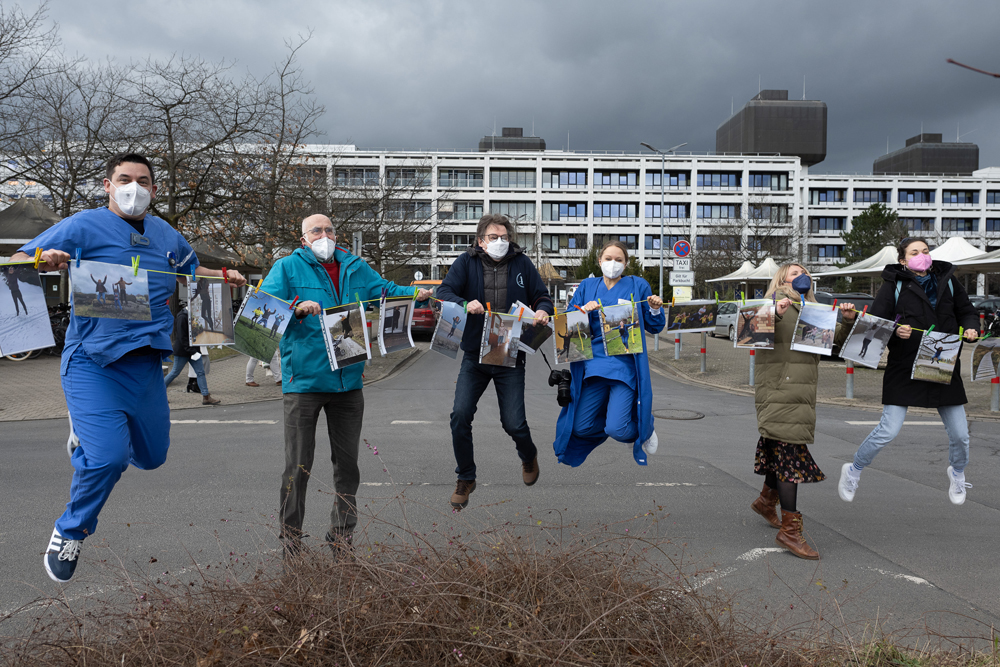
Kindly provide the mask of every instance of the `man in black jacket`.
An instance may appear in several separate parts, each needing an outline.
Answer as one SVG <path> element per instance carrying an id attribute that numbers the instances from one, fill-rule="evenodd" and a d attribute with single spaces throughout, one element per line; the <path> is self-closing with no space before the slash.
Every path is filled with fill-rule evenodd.
<path id="1" fill-rule="evenodd" d="M 478 402 L 492 379 L 496 388 L 502 427 L 513 439 L 522 463 L 522 480 L 528 487 L 536 483 L 539 473 L 536 448 L 526 421 L 524 402 L 524 374 L 525 354 L 521 351 L 513 368 L 478 363 L 487 303 L 492 312 L 507 313 L 514 301 L 520 301 L 536 312 L 535 323 L 545 326 L 553 312 L 553 303 L 538 271 L 518 246 L 510 241 L 514 236 L 513 224 L 504 216 L 490 213 L 479 220 L 476 243 L 456 259 L 437 292 L 438 298 L 458 303 L 467 302 L 467 322 L 460 347 L 464 352 L 461 369 L 458 376 L 451 425 L 458 480 L 450 502 L 455 509 L 463 509 L 468 503 L 469 496 L 476 486 L 476 467 L 473 454 L 472 423 Z"/>

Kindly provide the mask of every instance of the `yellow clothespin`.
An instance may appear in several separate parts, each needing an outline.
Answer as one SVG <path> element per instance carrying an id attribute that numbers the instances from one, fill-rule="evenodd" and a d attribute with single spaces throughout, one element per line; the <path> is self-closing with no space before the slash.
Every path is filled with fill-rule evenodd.
<path id="1" fill-rule="evenodd" d="M 42 249 L 41 247 L 37 247 L 34 256 L 34 268 L 37 270 L 41 261 Z"/>
<path id="2" fill-rule="evenodd" d="M 263 281 L 262 277 L 258 282 L 255 288 L 254 287 L 255 294 L 259 294 Z"/>
<path id="3" fill-rule="evenodd" d="M 961 327 L 960 325 L 959 332 L 959 337 L 961 338 L 964 332 L 964 327 Z"/>
<path id="4" fill-rule="evenodd" d="M 137 276 L 139 268 L 140 256 L 138 255 L 131 258 L 132 264 L 133 276 Z"/>

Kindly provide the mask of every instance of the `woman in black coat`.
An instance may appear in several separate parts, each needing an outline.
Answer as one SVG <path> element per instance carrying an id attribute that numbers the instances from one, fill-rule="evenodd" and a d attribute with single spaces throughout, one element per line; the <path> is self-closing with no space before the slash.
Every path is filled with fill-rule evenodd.
<path id="1" fill-rule="evenodd" d="M 958 336 L 963 326 L 965 340 L 973 342 L 977 339 L 978 315 L 962 285 L 953 276 L 955 269 L 950 263 L 931 259 L 926 241 L 920 238 L 906 238 L 898 246 L 899 265 L 886 265 L 882 274 L 884 281 L 868 313 L 889 320 L 899 319 L 899 324 L 888 344 L 889 356 L 883 379 L 883 413 L 880 422 L 859 447 L 852 463 L 846 463 L 842 468 L 838 492 L 843 501 L 852 501 L 863 469 L 870 464 L 881 449 L 898 435 L 909 406 L 937 408 L 949 437 L 949 498 L 953 504 L 963 504 L 966 495 L 965 467 L 968 462 L 969 444 L 968 426 L 964 406 L 967 401 L 961 378 L 960 360 L 956 359 L 950 385 L 910 379 L 923 335 L 913 329 L 927 330 L 933 325 L 935 331 Z"/>

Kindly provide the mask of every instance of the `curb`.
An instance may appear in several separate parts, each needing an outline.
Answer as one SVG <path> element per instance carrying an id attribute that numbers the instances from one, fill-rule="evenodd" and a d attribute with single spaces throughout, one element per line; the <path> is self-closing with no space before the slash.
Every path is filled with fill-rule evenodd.
<path id="1" fill-rule="evenodd" d="M 401 359 L 384 374 L 380 377 L 373 379 L 364 381 L 363 386 L 368 386 L 387 379 L 394 377 L 403 371 L 415 362 L 419 358 L 423 356 L 428 350 L 424 350 L 417 347 L 413 347 L 414 352 Z"/>

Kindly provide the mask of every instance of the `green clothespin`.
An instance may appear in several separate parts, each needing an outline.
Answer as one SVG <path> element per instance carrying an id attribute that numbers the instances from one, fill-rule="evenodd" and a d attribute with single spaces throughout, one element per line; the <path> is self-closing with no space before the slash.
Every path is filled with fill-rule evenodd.
<path id="1" fill-rule="evenodd" d="M 926 331 L 927 334 L 931 333 L 936 325 L 931 325 Z"/>
<path id="2" fill-rule="evenodd" d="M 959 337 L 961 338 L 963 335 L 964 331 L 964 327 L 961 327 L 960 325 L 959 332 Z"/>
<path id="3" fill-rule="evenodd" d="M 132 258 L 131 257 L 132 264 L 133 276 L 137 276 L 139 268 L 140 256 L 138 255 Z"/>

